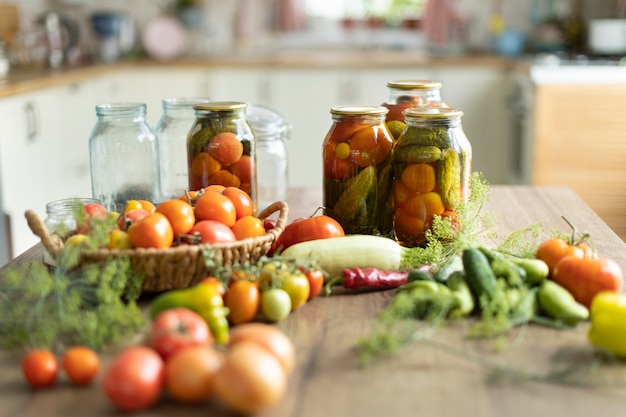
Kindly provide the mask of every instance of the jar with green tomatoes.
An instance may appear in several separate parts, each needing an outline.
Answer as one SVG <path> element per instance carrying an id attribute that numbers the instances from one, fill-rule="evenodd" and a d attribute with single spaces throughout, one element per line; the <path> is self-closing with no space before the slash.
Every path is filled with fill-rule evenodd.
<path id="1" fill-rule="evenodd" d="M 189 191 L 199 190 L 211 185 L 233 186 L 241 189 L 248 193 L 257 207 L 256 138 L 246 117 L 247 102 L 209 102 L 196 104 L 193 108 L 195 112 L 195 120 L 187 136 L 187 154 Z"/>
<path id="2" fill-rule="evenodd" d="M 471 145 L 462 128 L 461 121 L 463 112 L 457 109 L 420 107 L 405 110 L 403 114 L 407 125 L 394 146 L 392 159 L 393 169 L 394 234 L 398 242 L 405 246 L 412 247 L 424 245 L 425 232 L 431 228 L 434 216 L 449 217 L 455 222 L 457 207 L 469 197 L 469 182 L 471 173 L 472 153 Z"/>
<path id="3" fill-rule="evenodd" d="M 323 202 L 326 214 L 339 222 L 347 234 L 360 233 L 393 236 L 391 188 L 392 177 L 391 154 L 394 140 L 385 123 L 385 119 L 388 109 L 378 106 L 338 106 L 331 109 L 333 123 L 323 142 Z"/>
<path id="4" fill-rule="evenodd" d="M 381 105 L 388 108 L 389 112 L 386 118 L 387 121 L 397 121 L 404 122 L 403 111 L 408 108 L 425 106 L 432 107 L 449 107 L 449 105 L 443 101 L 440 90 L 442 87 L 442 82 L 434 80 L 399 80 L 387 82 L 387 87 L 389 91 L 389 98 Z"/>

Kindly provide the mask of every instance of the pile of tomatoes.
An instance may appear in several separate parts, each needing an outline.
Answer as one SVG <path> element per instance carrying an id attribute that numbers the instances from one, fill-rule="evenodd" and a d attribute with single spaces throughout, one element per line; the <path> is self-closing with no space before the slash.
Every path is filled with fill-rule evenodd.
<path id="1" fill-rule="evenodd" d="M 255 216 L 255 207 L 252 199 L 245 191 L 233 186 L 211 185 L 201 190 L 188 193 L 177 199 L 166 200 L 157 205 L 145 200 L 128 200 L 123 213 L 109 213 L 102 205 L 90 203 L 85 206 L 86 218 L 73 235 L 68 238 L 66 245 L 82 244 L 87 238 L 90 222 L 97 220 L 110 221 L 110 231 L 106 246 L 111 249 L 154 248 L 167 248 L 177 245 L 207 243 L 215 244 L 235 242 L 239 240 L 261 236 L 266 233 L 264 221 Z"/>

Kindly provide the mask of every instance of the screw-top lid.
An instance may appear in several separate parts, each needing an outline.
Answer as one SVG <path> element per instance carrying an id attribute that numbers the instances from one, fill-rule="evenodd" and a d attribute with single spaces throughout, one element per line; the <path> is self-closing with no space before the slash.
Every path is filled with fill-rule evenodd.
<path id="1" fill-rule="evenodd" d="M 464 115 L 463 111 L 457 109 L 449 108 L 427 107 L 416 107 L 412 108 L 409 108 L 403 111 L 402 113 L 404 117 L 414 118 L 431 119 L 447 119 L 458 118 Z"/>
<path id="2" fill-rule="evenodd" d="M 248 106 L 246 102 L 224 101 L 222 102 L 216 102 L 200 103 L 193 106 L 194 110 L 209 111 L 225 111 L 240 110 L 244 109 Z"/>
<path id="3" fill-rule="evenodd" d="M 385 107 L 379 106 L 366 106 L 346 105 L 341 106 L 336 106 L 331 108 L 331 114 L 336 115 L 353 115 L 357 116 L 362 115 L 383 115 L 388 113 L 389 109 Z"/>
<path id="4" fill-rule="evenodd" d="M 395 81 L 387 82 L 387 87 L 396 89 L 405 90 L 423 90 L 438 89 L 442 87 L 442 83 L 440 81 L 432 80 L 399 80 Z"/>

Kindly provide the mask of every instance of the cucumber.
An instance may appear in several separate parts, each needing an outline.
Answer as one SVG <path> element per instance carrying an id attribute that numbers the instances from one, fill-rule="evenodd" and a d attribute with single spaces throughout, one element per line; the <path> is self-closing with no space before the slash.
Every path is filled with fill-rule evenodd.
<path id="1" fill-rule="evenodd" d="M 288 258 L 315 260 L 326 273 L 325 282 L 340 276 L 345 268 L 363 267 L 372 267 L 388 271 L 397 271 L 401 269 L 401 261 L 406 250 L 393 239 L 371 235 L 354 234 L 338 237 L 314 240 L 298 243 L 289 247 L 281 253 L 281 256 Z"/>
<path id="2" fill-rule="evenodd" d="M 490 299 L 493 297 L 496 285 L 496 278 L 490 266 L 488 258 L 478 248 L 470 248 L 463 251 L 462 257 L 464 269 L 466 274 L 465 278 L 468 285 L 477 299 L 480 299 L 481 296 L 486 296 Z"/>

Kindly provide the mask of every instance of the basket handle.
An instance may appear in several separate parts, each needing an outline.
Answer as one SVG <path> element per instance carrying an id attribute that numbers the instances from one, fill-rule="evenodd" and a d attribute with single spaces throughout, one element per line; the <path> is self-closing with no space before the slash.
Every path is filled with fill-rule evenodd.
<path id="1" fill-rule="evenodd" d="M 264 219 L 269 216 L 274 212 L 279 211 L 279 216 L 276 223 L 275 227 L 269 230 L 268 233 L 274 234 L 274 239 L 277 239 L 287 225 L 288 216 L 289 212 L 288 204 L 283 201 L 276 201 L 261 211 L 258 216 L 259 218 Z"/>
<path id="2" fill-rule="evenodd" d="M 63 249 L 63 243 L 60 237 L 57 235 L 50 233 L 44 223 L 35 212 L 31 210 L 26 210 L 25 215 L 29 227 L 34 234 L 40 238 L 44 247 L 50 254 L 54 254 Z"/>

